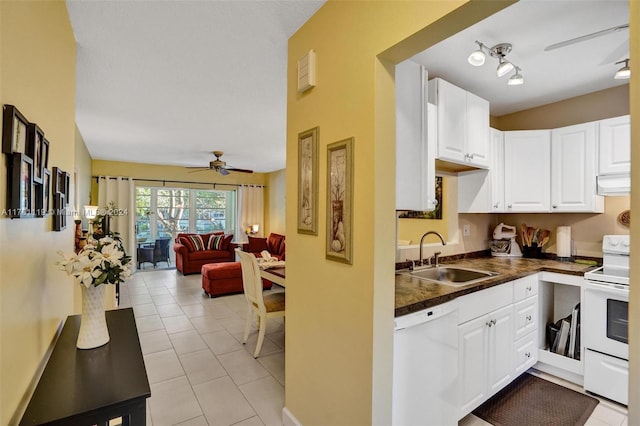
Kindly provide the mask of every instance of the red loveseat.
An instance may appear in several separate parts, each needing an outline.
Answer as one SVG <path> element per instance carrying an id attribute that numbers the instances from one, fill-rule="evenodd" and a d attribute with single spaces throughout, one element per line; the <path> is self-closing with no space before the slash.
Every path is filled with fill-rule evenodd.
<path id="1" fill-rule="evenodd" d="M 268 251 L 271 256 L 283 261 L 285 260 L 285 236 L 280 234 L 271 233 L 268 238 L 259 238 L 248 236 L 248 245 L 246 246 L 244 251 L 252 253 L 257 257 L 262 257 L 261 252 L 265 250 Z"/>
<path id="2" fill-rule="evenodd" d="M 185 275 L 190 274 L 200 273 L 203 265 L 211 263 L 226 262 L 235 262 L 235 251 L 236 245 L 231 243 L 233 235 L 226 235 L 222 232 L 206 234 L 178 233 L 173 247 L 176 257 L 176 269 Z"/>

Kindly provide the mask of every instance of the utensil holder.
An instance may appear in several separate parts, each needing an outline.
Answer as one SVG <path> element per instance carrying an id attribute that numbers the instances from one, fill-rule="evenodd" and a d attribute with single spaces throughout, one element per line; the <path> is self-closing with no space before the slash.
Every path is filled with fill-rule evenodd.
<path id="1" fill-rule="evenodd" d="M 537 244 L 534 244 L 530 246 L 524 246 L 522 247 L 523 257 L 528 258 L 541 258 L 542 256 L 542 248 L 537 246 Z"/>

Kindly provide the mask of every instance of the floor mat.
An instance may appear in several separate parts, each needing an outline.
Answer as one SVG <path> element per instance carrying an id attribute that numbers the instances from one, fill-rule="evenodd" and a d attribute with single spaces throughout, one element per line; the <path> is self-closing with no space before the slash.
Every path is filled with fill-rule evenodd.
<path id="1" fill-rule="evenodd" d="M 591 397 L 529 374 L 525 373 L 476 409 L 473 414 L 496 426 L 583 426 L 599 402 L 596 398 Z"/>

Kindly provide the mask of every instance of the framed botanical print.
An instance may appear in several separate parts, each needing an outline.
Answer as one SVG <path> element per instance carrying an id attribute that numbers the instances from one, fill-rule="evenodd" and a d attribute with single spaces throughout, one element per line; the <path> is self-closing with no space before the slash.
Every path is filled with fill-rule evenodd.
<path id="1" fill-rule="evenodd" d="M 34 212 L 33 179 L 33 163 L 30 157 L 25 154 L 19 153 L 12 154 L 10 191 L 9 198 L 9 210 L 11 218 L 20 218 L 33 217 Z"/>
<path id="2" fill-rule="evenodd" d="M 317 127 L 298 134 L 298 233 L 317 235 L 318 215 L 318 144 L 319 128 Z"/>
<path id="3" fill-rule="evenodd" d="M 14 105 L 4 105 L 3 110 L 2 150 L 3 153 L 8 154 L 17 153 L 26 154 L 27 144 L 27 127 L 29 123 L 27 119 L 20 112 Z"/>
<path id="4" fill-rule="evenodd" d="M 350 138 L 327 145 L 327 219 L 326 242 L 326 258 L 332 260 L 352 264 L 353 240 L 352 236 L 353 180 L 353 152 L 354 138 Z"/>

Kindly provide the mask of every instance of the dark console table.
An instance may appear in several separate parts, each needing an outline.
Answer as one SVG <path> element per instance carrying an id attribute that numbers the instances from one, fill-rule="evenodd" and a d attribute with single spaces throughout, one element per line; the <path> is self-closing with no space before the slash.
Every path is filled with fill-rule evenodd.
<path id="1" fill-rule="evenodd" d="M 146 400 L 151 394 L 132 308 L 106 311 L 106 318 L 111 340 L 104 346 L 89 350 L 80 350 L 75 347 L 80 325 L 80 315 L 69 316 L 19 425 L 107 425 L 110 419 L 122 417 L 123 425 L 146 425 Z"/>

